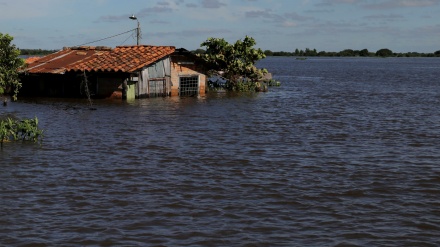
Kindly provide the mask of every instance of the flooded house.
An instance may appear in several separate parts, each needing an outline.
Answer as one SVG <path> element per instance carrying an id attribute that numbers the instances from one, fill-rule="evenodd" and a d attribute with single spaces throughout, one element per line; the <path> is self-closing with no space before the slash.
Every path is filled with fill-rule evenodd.
<path id="1" fill-rule="evenodd" d="M 117 46 L 116 48 L 87 46 L 67 48 L 28 63 L 26 68 L 21 72 L 22 87 L 19 95 L 26 96 L 51 97 L 70 97 L 117 98 L 128 99 L 169 96 L 192 96 L 205 94 L 205 90 L 207 78 L 203 70 L 203 62 L 190 52 L 182 48 L 178 49 L 172 46 L 136 45 L 138 46 Z"/>

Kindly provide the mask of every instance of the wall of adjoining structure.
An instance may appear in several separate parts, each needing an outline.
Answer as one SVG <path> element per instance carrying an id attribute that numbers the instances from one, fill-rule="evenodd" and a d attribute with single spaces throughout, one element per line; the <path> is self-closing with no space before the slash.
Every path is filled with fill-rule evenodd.
<path id="1" fill-rule="evenodd" d="M 141 98 L 163 96 L 170 96 L 171 92 L 171 81 L 170 79 L 171 75 L 170 62 L 170 58 L 166 57 L 165 59 L 160 60 L 155 63 L 148 66 L 142 69 L 140 73 L 133 74 L 133 78 L 136 78 L 137 82 L 136 91 L 136 98 Z"/>
<path id="2" fill-rule="evenodd" d="M 206 91 L 206 79 L 207 81 L 206 75 L 202 73 L 200 68 L 196 65 L 195 61 L 191 60 L 184 56 L 172 56 L 171 63 L 171 96 L 178 96 L 180 91 L 179 78 L 183 76 L 183 77 L 188 76 L 198 76 L 199 80 L 199 88 L 198 95 L 205 95 Z"/>

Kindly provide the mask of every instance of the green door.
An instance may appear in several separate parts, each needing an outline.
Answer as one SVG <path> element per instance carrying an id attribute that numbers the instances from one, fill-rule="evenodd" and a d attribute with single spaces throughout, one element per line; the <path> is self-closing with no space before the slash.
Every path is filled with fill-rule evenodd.
<path id="1" fill-rule="evenodd" d="M 134 100 L 135 98 L 135 83 L 137 82 L 131 81 L 130 80 L 127 84 L 127 93 L 126 91 L 127 100 Z"/>

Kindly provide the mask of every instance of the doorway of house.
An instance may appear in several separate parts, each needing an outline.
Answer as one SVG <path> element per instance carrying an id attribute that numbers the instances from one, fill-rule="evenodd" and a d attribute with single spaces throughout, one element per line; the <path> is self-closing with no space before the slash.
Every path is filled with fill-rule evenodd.
<path id="1" fill-rule="evenodd" d="M 162 97 L 166 96 L 166 79 L 162 78 L 158 78 L 154 79 L 150 79 L 149 82 L 149 97 Z"/>

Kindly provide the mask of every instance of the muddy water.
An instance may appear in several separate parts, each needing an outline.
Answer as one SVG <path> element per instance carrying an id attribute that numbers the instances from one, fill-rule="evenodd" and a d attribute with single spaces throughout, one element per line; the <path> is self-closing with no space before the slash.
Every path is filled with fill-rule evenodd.
<path id="1" fill-rule="evenodd" d="M 0 245 L 9 246 L 335 246 L 436 246 L 440 244 L 440 59 L 334 59 L 326 58 L 299 60 L 292 58 L 267 58 L 258 65 L 268 68 L 283 85 L 279 88 L 271 88 L 270 92 L 251 95 L 238 95 L 215 93 L 202 98 L 157 98 L 129 102 L 94 100 L 95 111 L 88 110 L 87 101 L 43 99 L 21 99 L 0 110 L 0 114 L 23 118 L 37 116 L 46 135 L 42 145 L 23 143 L 7 143 L 0 152 Z"/>

